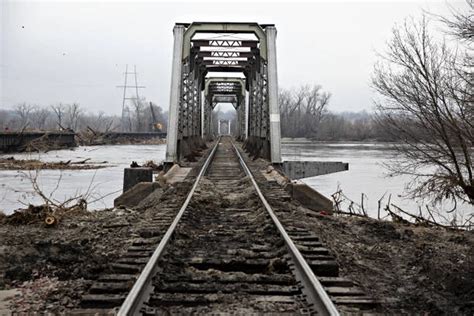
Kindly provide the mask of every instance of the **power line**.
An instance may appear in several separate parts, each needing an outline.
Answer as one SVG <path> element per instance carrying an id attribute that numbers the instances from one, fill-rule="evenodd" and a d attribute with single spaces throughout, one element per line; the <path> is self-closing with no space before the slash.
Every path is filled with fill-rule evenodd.
<path id="1" fill-rule="evenodd" d="M 134 71 L 129 73 L 128 68 L 128 64 L 127 64 L 125 69 L 124 76 L 124 85 L 122 86 L 115 86 L 118 88 L 123 88 L 122 112 L 121 125 L 122 132 L 125 132 L 125 128 L 126 124 L 125 120 L 126 104 L 126 100 L 137 100 L 137 102 L 140 102 L 139 91 L 139 89 L 143 88 L 147 88 L 144 86 L 139 86 L 137 76 L 136 65 L 134 65 Z M 129 89 L 130 88 L 134 88 L 136 93 L 136 97 L 127 97 L 127 89 Z M 135 85 L 128 85 L 128 75 L 134 75 L 134 77 Z"/>

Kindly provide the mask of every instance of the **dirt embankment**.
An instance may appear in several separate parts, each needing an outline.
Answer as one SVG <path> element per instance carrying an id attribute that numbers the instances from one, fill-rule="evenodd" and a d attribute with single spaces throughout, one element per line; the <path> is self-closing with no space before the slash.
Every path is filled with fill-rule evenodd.
<path id="1" fill-rule="evenodd" d="M 474 314 L 474 232 L 449 230 L 435 227 L 425 227 L 387 222 L 367 218 L 316 216 L 308 221 L 336 256 L 343 275 L 347 276 L 360 284 L 374 297 L 387 302 L 384 306 L 389 314 L 470 315 Z"/>
<path id="2" fill-rule="evenodd" d="M 58 219 L 54 225 L 48 225 L 45 220 L 51 210 L 44 207 L 31 207 L 8 216 L 0 214 L 0 289 L 17 289 L 18 294 L 3 305 L 20 314 L 27 312 L 31 314 L 34 312 L 59 314 L 78 308 L 83 294 L 87 293 L 92 283 L 122 255 L 135 239 L 145 233 L 151 219 L 159 212 L 164 199 L 183 200 L 190 188 L 191 183 L 183 183 L 178 186 L 169 186 L 165 191 L 157 190 L 148 196 L 135 209 L 119 208 L 90 212 L 79 208 L 56 211 L 53 215 Z M 0 300 L 0 315 L 3 306 Z"/>
<path id="3" fill-rule="evenodd" d="M 297 206 L 288 216 L 294 217 L 315 231 L 336 257 L 341 269 L 341 275 L 348 277 L 357 283 L 370 295 L 384 302 L 382 306 L 388 314 L 472 315 L 474 311 L 474 233 L 386 222 L 365 218 L 322 216 Z M 58 312 L 77 307 L 81 296 L 104 269 L 124 252 L 137 228 L 136 224 L 146 217 L 142 212 L 122 209 L 94 212 L 79 212 L 60 218 L 57 226 L 47 227 L 41 219 L 20 222 L 12 221 L 8 224 L 0 218 L 0 288 L 19 288 L 22 294 L 11 301 L 16 311 L 47 311 Z M 156 197 L 153 208 L 160 204 L 160 197 Z"/>
<path id="4" fill-rule="evenodd" d="M 120 255 L 129 244 L 133 229 L 132 224 L 136 222 L 137 212 L 125 209 L 116 209 L 93 212 L 74 212 L 60 218 L 58 224 L 50 228 L 45 224 L 40 214 L 33 214 L 27 217 L 16 215 L 4 216 L 0 217 L 0 289 L 17 288 L 21 293 L 8 302 L 14 311 L 21 312 L 49 311 L 57 313 L 69 308 L 77 307 L 81 298 L 92 282 L 112 262 Z"/>

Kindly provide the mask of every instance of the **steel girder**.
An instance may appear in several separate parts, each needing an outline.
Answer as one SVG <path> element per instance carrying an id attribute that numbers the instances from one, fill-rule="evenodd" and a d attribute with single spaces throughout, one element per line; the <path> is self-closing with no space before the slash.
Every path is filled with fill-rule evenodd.
<path id="1" fill-rule="evenodd" d="M 221 22 L 195 22 L 191 24 L 183 23 L 176 24 L 186 28 L 183 40 L 182 52 L 183 58 L 187 57 L 191 48 L 191 41 L 196 33 L 247 33 L 254 34 L 257 38 L 260 44 L 260 48 L 262 51 L 264 59 L 266 58 L 267 52 L 267 39 L 264 28 L 274 26 L 272 25 L 263 25 L 253 22 L 247 23 L 231 22 L 233 23 Z"/>
<path id="2" fill-rule="evenodd" d="M 199 70 L 194 68 L 194 71 L 190 71 L 190 67 L 189 62 L 185 62 L 182 68 L 181 96 L 179 110 L 179 122 L 178 120 L 179 127 L 178 140 L 188 137 L 197 136 L 201 136 L 201 99 L 199 85 L 199 80 L 196 79 L 197 75 L 195 71 Z"/>

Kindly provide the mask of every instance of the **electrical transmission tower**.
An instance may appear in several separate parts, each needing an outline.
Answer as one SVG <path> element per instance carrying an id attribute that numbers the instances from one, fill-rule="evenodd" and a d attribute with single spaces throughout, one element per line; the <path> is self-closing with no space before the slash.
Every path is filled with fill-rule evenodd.
<path id="1" fill-rule="evenodd" d="M 123 88 L 122 114 L 121 119 L 121 128 L 122 132 L 126 132 L 126 111 L 128 114 L 128 118 L 130 117 L 130 113 L 126 104 L 126 100 L 136 100 L 136 102 L 140 102 L 139 89 L 146 87 L 144 86 L 139 86 L 138 83 L 137 76 L 136 65 L 134 65 L 134 72 L 128 72 L 128 63 L 124 73 L 124 86 L 115 86 L 119 88 Z M 131 88 L 135 90 L 135 97 L 127 97 L 127 90 Z M 128 85 L 128 75 L 134 75 L 134 85 Z M 128 130 L 131 131 L 131 126 Z"/>

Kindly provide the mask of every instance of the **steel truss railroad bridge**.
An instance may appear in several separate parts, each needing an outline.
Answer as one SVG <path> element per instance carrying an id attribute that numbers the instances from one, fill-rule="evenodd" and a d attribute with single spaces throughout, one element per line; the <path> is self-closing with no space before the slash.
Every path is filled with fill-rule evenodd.
<path id="1" fill-rule="evenodd" d="M 178 162 L 212 137 L 212 111 L 218 103 L 231 103 L 237 111 L 237 138 L 244 142 L 244 146 L 253 156 L 264 158 L 276 164 L 282 163 L 280 147 L 280 117 L 278 103 L 278 89 L 276 47 L 276 27 L 272 24 L 195 22 L 193 23 L 177 23 L 173 28 L 174 39 L 173 57 L 166 162 L 171 163 Z"/>

